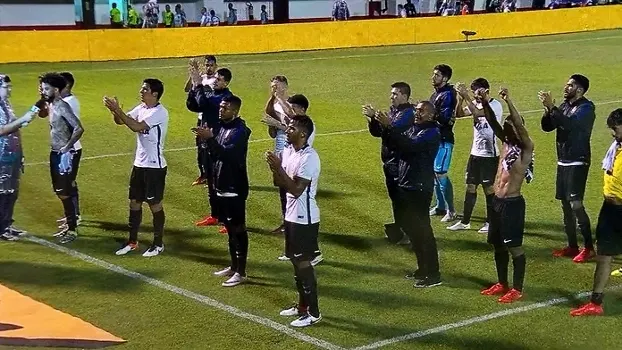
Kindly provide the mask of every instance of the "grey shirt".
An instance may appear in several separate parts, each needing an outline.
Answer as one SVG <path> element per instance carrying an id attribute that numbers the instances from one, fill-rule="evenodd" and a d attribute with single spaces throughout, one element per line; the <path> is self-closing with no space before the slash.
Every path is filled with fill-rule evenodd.
<path id="1" fill-rule="evenodd" d="M 51 147 L 52 151 L 59 151 L 68 144 L 73 135 L 76 130 L 81 129 L 81 124 L 78 118 L 73 112 L 69 104 L 62 100 L 58 100 L 49 105 L 50 112 L 49 117 Z"/>

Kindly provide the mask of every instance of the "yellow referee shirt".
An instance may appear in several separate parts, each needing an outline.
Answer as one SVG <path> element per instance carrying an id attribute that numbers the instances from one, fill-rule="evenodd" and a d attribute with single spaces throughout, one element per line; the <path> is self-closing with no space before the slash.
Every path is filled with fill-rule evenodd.
<path id="1" fill-rule="evenodd" d="M 604 181 L 603 192 L 605 197 L 612 198 L 622 201 L 622 156 L 620 155 L 622 148 L 618 147 L 616 151 L 613 168 L 611 174 L 604 172 Z"/>

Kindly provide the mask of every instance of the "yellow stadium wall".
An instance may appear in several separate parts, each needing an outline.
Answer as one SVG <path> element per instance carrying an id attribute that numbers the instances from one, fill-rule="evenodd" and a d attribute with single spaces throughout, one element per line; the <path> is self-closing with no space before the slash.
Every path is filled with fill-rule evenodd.
<path id="1" fill-rule="evenodd" d="M 408 19 L 390 19 L 342 22 L 325 22 L 254 26 L 227 26 L 206 28 L 148 29 L 135 30 L 123 29 L 44 31 L 10 31 L 1 33 L 0 48 L 0 63 L 27 62 L 101 61 L 153 58 L 187 57 L 205 54 L 243 54 L 358 47 L 464 41 L 463 30 L 476 31 L 477 35 L 471 40 L 478 40 L 540 35 L 622 28 L 622 6 L 598 6 L 581 8 L 511 13 Z M 57 44 L 62 42 L 70 48 L 62 47 Z"/>

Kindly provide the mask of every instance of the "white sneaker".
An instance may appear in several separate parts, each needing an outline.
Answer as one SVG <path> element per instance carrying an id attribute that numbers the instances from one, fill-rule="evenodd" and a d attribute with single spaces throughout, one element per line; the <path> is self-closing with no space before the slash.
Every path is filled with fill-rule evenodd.
<path id="1" fill-rule="evenodd" d="M 144 252 L 142 256 L 145 257 L 153 257 L 159 255 L 164 249 L 164 245 L 160 246 L 154 245 L 152 245 L 148 250 Z"/>
<path id="2" fill-rule="evenodd" d="M 8 230 L 7 230 L 0 235 L 0 240 L 9 241 L 15 241 L 19 240 L 19 237 L 11 234 Z"/>
<path id="3" fill-rule="evenodd" d="M 229 267 L 226 267 L 225 269 L 218 271 L 214 273 L 215 276 L 224 277 L 229 277 L 233 276 L 235 272 Z"/>
<path id="4" fill-rule="evenodd" d="M 437 207 L 434 207 L 430 209 L 429 214 L 431 216 L 435 216 L 439 215 L 437 211 L 438 210 Z"/>
<path id="5" fill-rule="evenodd" d="M 16 226 L 11 225 L 11 226 L 7 228 L 7 230 L 11 235 L 20 237 L 26 235 L 28 232 L 15 227 Z"/>
<path id="6" fill-rule="evenodd" d="M 465 224 L 461 222 L 458 222 L 451 226 L 448 226 L 447 229 L 451 231 L 465 230 L 469 230 L 471 227 L 469 222 L 469 224 Z"/>
<path id="7" fill-rule="evenodd" d="M 127 243 L 121 248 L 119 249 L 114 253 L 118 256 L 125 255 L 128 253 L 137 249 L 138 245 L 137 243 Z"/>
<path id="8" fill-rule="evenodd" d="M 317 318 L 310 315 L 311 314 L 306 314 L 295 320 L 290 323 L 291 326 L 296 327 L 305 327 L 310 326 L 318 322 L 323 318 L 320 314 Z"/>
<path id="9" fill-rule="evenodd" d="M 227 287 L 231 287 L 236 286 L 243 282 L 246 278 L 245 276 L 241 276 L 240 274 L 236 272 L 233 276 L 226 281 L 222 283 L 222 286 Z"/>
<path id="10" fill-rule="evenodd" d="M 312 266 L 315 266 L 324 260 L 323 256 L 324 255 L 320 254 L 317 256 L 310 262 Z"/>
<path id="11" fill-rule="evenodd" d="M 450 222 L 456 220 L 457 216 L 456 212 L 450 212 L 448 211 L 444 217 L 439 221 L 444 222 Z"/>
<path id="12" fill-rule="evenodd" d="M 280 257 L 279 255 L 278 260 L 283 261 L 288 261 L 291 259 L 284 255 L 281 256 Z"/>
<path id="13" fill-rule="evenodd" d="M 410 245 L 411 243 L 411 242 L 408 236 L 406 235 L 405 234 L 399 242 L 397 242 L 397 245 Z"/>
<path id="14" fill-rule="evenodd" d="M 294 305 L 293 307 L 280 311 L 280 316 L 289 317 L 295 316 L 299 317 L 304 315 L 304 313 L 301 313 L 299 310 L 297 305 Z"/>
<path id="15" fill-rule="evenodd" d="M 483 227 L 478 230 L 478 233 L 488 233 L 489 229 L 489 224 L 490 223 L 486 222 Z"/>
<path id="16" fill-rule="evenodd" d="M 64 217 L 59 219 L 55 221 L 60 225 L 66 224 L 66 217 Z M 77 225 L 80 225 L 81 221 L 81 215 L 78 215 L 77 218 Z"/>
<path id="17" fill-rule="evenodd" d="M 59 236 L 60 237 L 59 242 L 61 244 L 65 244 L 69 243 L 73 241 L 77 238 L 77 231 L 66 230 L 63 235 Z"/>

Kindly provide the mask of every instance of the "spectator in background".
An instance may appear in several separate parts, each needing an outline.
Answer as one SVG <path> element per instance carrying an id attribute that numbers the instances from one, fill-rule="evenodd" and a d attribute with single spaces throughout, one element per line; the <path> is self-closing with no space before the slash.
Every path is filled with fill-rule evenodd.
<path id="1" fill-rule="evenodd" d="M 128 27 L 131 28 L 138 28 L 138 26 L 139 16 L 137 12 L 132 6 L 128 5 Z"/>
<path id="2" fill-rule="evenodd" d="M 165 6 L 165 10 L 162 15 L 163 23 L 166 28 L 172 28 L 173 26 L 173 22 L 174 16 L 173 12 L 172 12 L 169 4 L 168 4 Z"/>
<path id="3" fill-rule="evenodd" d="M 187 26 L 187 21 L 185 12 L 182 7 L 181 4 L 177 4 L 175 7 L 174 22 L 174 26 L 177 27 L 183 27 Z"/>
<path id="4" fill-rule="evenodd" d="M 210 17 L 206 8 L 207 7 L 202 7 L 201 12 L 201 16 L 199 21 L 201 27 L 208 26 L 210 25 Z"/>
<path id="5" fill-rule="evenodd" d="M 237 9 L 235 9 L 233 3 L 229 3 L 228 6 L 228 13 L 227 24 L 229 25 L 233 25 L 237 24 L 238 19 L 237 18 Z"/>
<path id="6" fill-rule="evenodd" d="M 116 3 L 112 3 L 112 7 L 110 11 L 110 17 L 111 27 L 114 28 L 122 28 L 123 26 L 123 20 L 121 15 L 121 11 L 117 8 L 117 4 Z"/>
<path id="7" fill-rule="evenodd" d="M 413 17 L 417 16 L 417 11 L 415 6 L 412 2 L 411 0 L 406 0 L 406 3 L 403 8 L 404 8 L 406 15 L 406 17 Z"/>
<path id="8" fill-rule="evenodd" d="M 467 2 L 464 2 L 463 6 L 462 4 L 461 15 L 465 15 L 469 14 L 469 7 Z"/>
<path id="9" fill-rule="evenodd" d="M 219 26 L 220 22 L 220 19 L 216 14 L 214 9 L 210 10 L 209 26 Z M 236 22 L 237 24 L 237 20 L 236 18 Z"/>
<path id="10" fill-rule="evenodd" d="M 501 11 L 505 13 L 514 12 L 516 7 L 515 0 L 504 0 L 502 4 L 501 5 Z"/>
<path id="11" fill-rule="evenodd" d="M 348 20 L 350 16 L 348 6 L 345 0 L 335 0 L 333 7 L 332 20 Z"/>
<path id="12" fill-rule="evenodd" d="M 156 0 L 151 0 L 143 7 L 144 13 L 144 17 L 143 28 L 157 28 L 159 20 L 159 10 L 158 5 Z"/>
<path id="13" fill-rule="evenodd" d="M 404 7 L 404 5 L 400 4 L 398 6 L 398 16 L 402 18 L 406 18 L 407 17 L 407 13 Z"/>
<path id="14" fill-rule="evenodd" d="M 261 11 L 260 16 L 261 24 L 268 24 L 269 19 L 268 14 L 266 7 L 266 5 L 262 5 L 261 7 Z"/>

